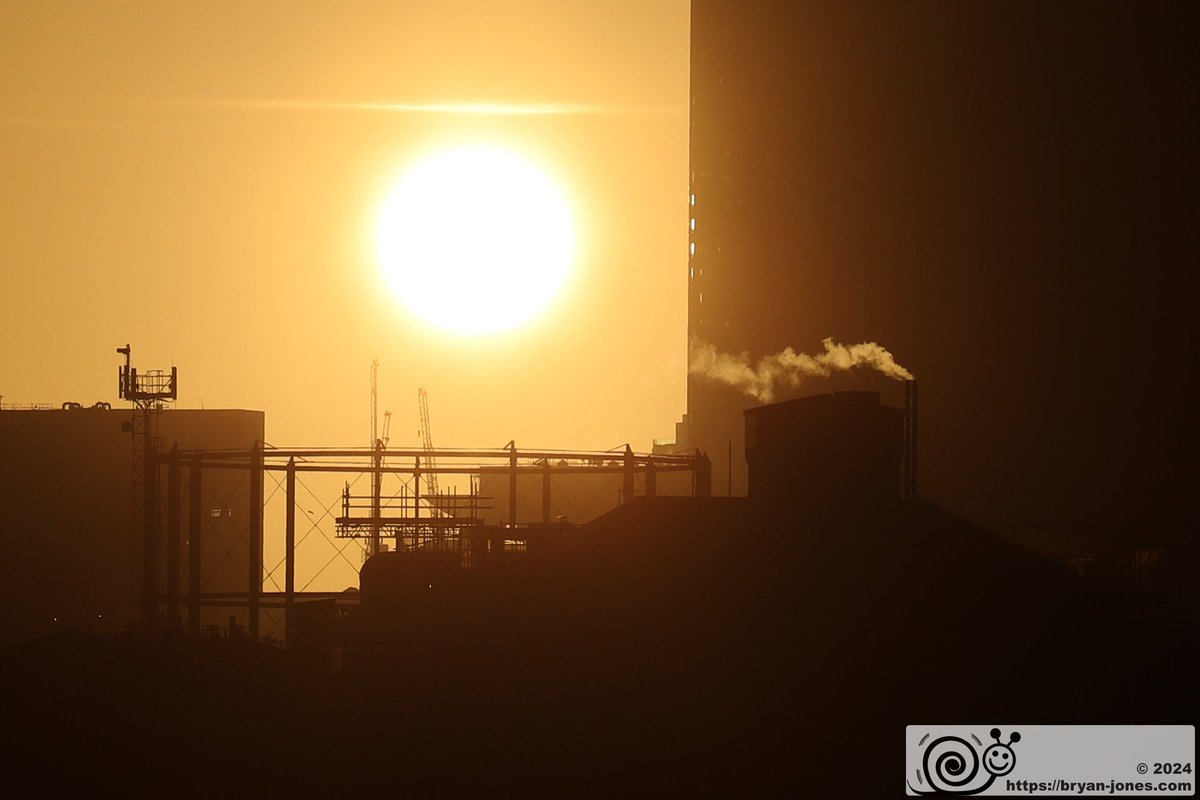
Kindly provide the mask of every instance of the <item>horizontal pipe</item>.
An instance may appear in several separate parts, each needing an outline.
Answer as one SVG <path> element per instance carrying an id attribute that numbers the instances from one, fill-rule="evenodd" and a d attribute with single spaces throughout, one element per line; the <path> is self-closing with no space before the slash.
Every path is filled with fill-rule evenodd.
<path id="1" fill-rule="evenodd" d="M 435 474 L 509 474 L 511 467 L 494 465 L 448 467 L 438 466 L 434 469 L 424 465 L 419 469 L 422 475 Z M 295 472 L 362 473 L 373 472 L 376 468 L 372 465 L 296 463 Z M 555 474 L 622 473 L 625 467 L 619 465 L 589 466 L 584 465 L 560 466 L 551 465 L 551 471 Z M 656 472 L 679 472 L 692 471 L 695 466 L 691 463 L 660 464 L 656 457 L 654 467 Z M 247 470 L 249 464 L 205 461 L 201 460 L 202 469 Z M 383 474 L 414 474 L 416 466 L 399 466 L 386 464 L 378 469 Z M 518 474 L 544 474 L 545 468 L 539 465 L 517 466 Z M 287 464 L 264 464 L 263 469 L 270 472 L 286 472 Z"/>
<path id="2" fill-rule="evenodd" d="M 198 603 L 201 607 L 216 608 L 247 608 L 251 605 L 248 599 L 231 599 L 225 600 L 216 599 L 212 600 L 202 600 Z M 286 600 L 258 600 L 255 606 L 260 609 L 275 609 L 286 610 Z M 336 599 L 332 597 L 322 598 L 304 598 L 309 600 L 324 599 Z M 297 596 L 296 603 L 303 603 L 302 599 Z M 358 600 L 358 595 L 352 595 L 353 599 Z"/>
<path id="3" fill-rule="evenodd" d="M 247 601 L 249 595 L 245 592 L 203 592 L 199 594 L 201 600 L 215 601 L 220 600 L 228 600 Z M 347 594 L 343 592 L 295 592 L 294 596 L 299 600 L 312 599 L 323 599 L 347 597 L 358 597 L 356 593 Z M 282 591 L 274 592 L 264 592 L 259 593 L 260 598 L 276 600 L 281 600 L 285 598 L 287 593 Z"/>
<path id="4" fill-rule="evenodd" d="M 482 450 L 450 449 L 427 450 L 406 448 L 384 450 L 384 458 L 414 458 L 418 457 L 492 459 L 508 461 L 512 455 L 512 451 L 505 449 Z M 263 456 L 268 459 L 307 458 L 345 458 L 360 457 L 370 460 L 377 454 L 373 448 L 313 449 L 264 449 Z M 523 459 L 555 459 L 574 460 L 623 459 L 625 454 L 619 451 L 517 450 L 517 457 Z M 684 463 L 694 461 L 695 455 L 633 453 L 634 459 L 641 461 L 653 460 L 657 463 Z M 224 459 L 248 459 L 253 455 L 251 450 L 180 450 L 185 455 L 196 453 Z"/>

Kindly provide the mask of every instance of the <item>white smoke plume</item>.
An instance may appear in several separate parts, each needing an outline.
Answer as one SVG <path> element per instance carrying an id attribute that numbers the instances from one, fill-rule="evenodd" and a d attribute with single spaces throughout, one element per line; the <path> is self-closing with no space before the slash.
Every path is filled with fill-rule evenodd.
<path id="1" fill-rule="evenodd" d="M 848 370 L 855 367 L 868 367 L 894 380 L 911 380 L 913 376 L 909 371 L 897 363 L 890 352 L 874 341 L 847 345 L 835 343 L 832 338 L 824 338 L 824 352 L 814 355 L 799 353 L 788 347 L 781 352 L 763 357 L 753 366 L 747 353 L 736 355 L 721 353 L 711 344 L 693 340 L 690 350 L 689 372 L 713 381 L 727 384 L 763 402 L 771 402 L 779 386 L 796 387 L 807 377 L 825 377 L 836 371 Z"/>

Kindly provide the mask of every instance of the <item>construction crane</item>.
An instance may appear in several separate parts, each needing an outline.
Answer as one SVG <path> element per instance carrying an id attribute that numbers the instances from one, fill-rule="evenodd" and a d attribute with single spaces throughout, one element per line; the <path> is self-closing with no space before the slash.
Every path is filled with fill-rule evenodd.
<path id="1" fill-rule="evenodd" d="M 382 509 L 382 490 L 383 442 L 377 435 L 378 412 L 377 395 L 377 378 L 379 363 L 378 359 L 372 359 L 370 369 L 370 445 L 372 452 L 371 536 L 367 552 L 368 557 L 378 554 L 381 550 L 380 534 Z"/>
<path id="2" fill-rule="evenodd" d="M 377 419 L 378 415 L 377 408 L 377 376 L 379 364 L 378 359 L 373 359 L 370 366 L 370 446 L 373 450 L 377 445 Z"/>
<path id="3" fill-rule="evenodd" d="M 423 388 L 418 388 L 418 399 L 420 419 L 420 432 L 423 448 L 426 453 L 426 462 L 428 494 L 432 500 L 431 504 L 436 511 L 440 511 L 439 494 L 437 481 L 436 464 L 433 454 L 433 447 L 431 433 L 427 394 Z"/>

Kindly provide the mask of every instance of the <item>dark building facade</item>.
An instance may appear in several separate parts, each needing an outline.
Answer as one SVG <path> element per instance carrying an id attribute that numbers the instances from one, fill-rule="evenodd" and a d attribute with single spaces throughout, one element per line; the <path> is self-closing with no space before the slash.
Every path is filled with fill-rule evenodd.
<path id="1" fill-rule="evenodd" d="M 133 413 L 128 409 L 78 408 L 67 410 L 0 410 L 0 645 L 73 628 L 101 633 L 119 631 L 141 614 L 134 600 L 134 552 L 132 532 L 132 440 L 125 427 Z M 246 592 L 250 489 L 247 473 L 234 470 L 206 470 L 203 475 L 201 590 L 207 592 Z M 162 449 L 246 450 L 264 437 L 264 412 L 240 410 L 165 410 L 159 414 L 158 433 Z M 223 623 L 231 611 L 216 609 L 206 613 L 206 622 Z M 165 548 L 159 547 L 159 591 L 165 590 Z M 183 469 L 182 519 L 188 519 L 187 469 Z M 187 591 L 186 540 L 180 588 Z M 167 515 L 159 514 L 160 542 Z M 166 469 L 161 469 L 160 488 L 166 490 Z"/>
<path id="2" fill-rule="evenodd" d="M 786 347 L 812 353 L 826 336 L 841 342 L 875 341 L 887 346 L 926 386 L 923 475 L 928 488 L 949 506 L 982 520 L 1138 525 L 1151 514 L 1163 526 L 1185 527 L 1196 511 L 1185 449 L 1175 447 L 1174 420 L 1188 417 L 1186 392 L 1147 393 L 1148 376 L 1176 375 L 1173 350 L 1144 343 L 1188 340 L 1195 269 L 1197 240 L 1195 192 L 1197 120 L 1195 61 L 1180 6 L 1081 3 L 1023 5 L 999 2 L 785 2 L 781 0 L 692 0 L 690 41 L 689 338 L 755 360 Z M 710 452 L 716 492 L 724 490 L 728 441 L 733 441 L 734 489 L 744 488 L 739 411 L 758 402 L 694 375 L 688 379 L 687 430 L 677 440 Z M 1111 421 L 1143 408 L 1155 397 L 1138 430 L 1111 432 Z M 824 392 L 839 388 L 820 381 L 801 390 Z"/>
<path id="3" fill-rule="evenodd" d="M 693 0 L 691 17 L 688 314 L 689 365 L 696 347 L 711 346 L 724 353 L 762 356 L 763 330 L 787 322 L 765 318 L 764 296 L 796 262 L 796 206 L 789 188 L 795 164 L 789 159 L 787 143 L 799 112 L 775 86 L 780 78 L 775 72 L 790 49 L 788 17 L 770 13 L 770 4 Z M 687 414 L 676 439 L 679 446 L 702 449 L 712 459 L 714 492 L 744 495 L 748 489 L 742 411 L 759 402 L 730 386 L 688 373 Z"/>

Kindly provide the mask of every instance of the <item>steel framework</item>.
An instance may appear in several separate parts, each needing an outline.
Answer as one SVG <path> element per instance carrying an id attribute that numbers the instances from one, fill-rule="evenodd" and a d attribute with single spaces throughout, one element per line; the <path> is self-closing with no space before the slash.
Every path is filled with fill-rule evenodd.
<path id="1" fill-rule="evenodd" d="M 298 473 L 369 473 L 372 477 L 372 495 L 364 498 L 343 491 L 342 515 L 336 519 L 338 537 L 377 540 L 382 536 L 392 538 L 398 550 L 438 549 L 467 552 L 473 531 L 483 526 L 479 513 L 490 500 L 478 494 L 478 476 L 484 472 L 505 472 L 509 479 L 508 517 L 502 527 L 515 531 L 536 522 L 551 522 L 549 494 L 554 475 L 579 474 L 620 474 L 623 478 L 622 502 L 633 499 L 636 475 L 643 475 L 644 495 L 655 496 L 659 472 L 689 472 L 693 496 L 710 496 L 711 470 L 704 454 L 670 455 L 612 451 L 520 450 L 513 444 L 503 449 L 398 449 L 385 451 L 383 447 L 282 449 L 258 443 L 250 450 L 174 450 L 163 459 L 168 470 L 167 550 L 177 553 L 185 532 L 179 512 L 182 467 L 189 470 L 187 535 L 188 551 L 188 621 L 193 634 L 199 632 L 201 606 L 245 607 L 248 611 L 247 633 L 258 637 L 260 608 L 283 607 L 285 614 L 285 631 L 293 629 L 296 600 L 339 596 L 333 593 L 295 591 L 296 484 Z M 249 472 L 250 504 L 248 583 L 246 593 L 201 592 L 201 489 L 205 470 L 245 470 Z M 286 516 L 284 526 L 285 587 L 283 592 L 263 592 L 263 477 L 268 472 L 285 472 Z M 544 494 L 542 520 L 517 520 L 517 479 L 523 475 L 541 475 Z M 441 493 L 435 498 L 421 495 L 421 476 L 432 471 L 442 475 L 467 475 L 473 479 L 468 494 Z M 179 558 L 167 560 L 166 595 L 158 594 L 157 581 L 148 589 L 153 602 L 144 608 L 148 621 L 161 599 L 174 612 L 184 601 L 179 592 Z M 405 479 L 398 496 L 383 500 L 381 487 L 386 477 Z M 153 535 L 141 554 L 148 559 L 157 557 L 157 543 Z M 149 494 L 152 506 L 160 493 Z"/>

